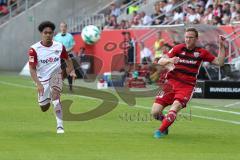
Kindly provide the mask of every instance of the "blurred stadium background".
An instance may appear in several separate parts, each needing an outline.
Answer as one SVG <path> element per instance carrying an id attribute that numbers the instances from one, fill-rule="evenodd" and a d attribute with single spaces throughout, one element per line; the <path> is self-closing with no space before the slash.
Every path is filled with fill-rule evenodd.
<path id="1" fill-rule="evenodd" d="M 40 0 L 0 0 L 0 120 L 1 132 L 0 159 L 105 159 L 189 159 L 193 160 L 212 159 L 240 160 L 239 148 L 240 130 L 240 59 L 239 55 L 240 39 L 240 0 L 234 0 L 129 0 Z M 87 121 L 66 121 L 66 134 L 62 136 L 55 135 L 53 116 L 51 111 L 43 115 L 37 107 L 35 86 L 30 79 L 27 64 L 27 51 L 32 44 L 40 40 L 40 36 L 37 28 L 38 24 L 45 20 L 53 21 L 57 27 L 62 20 L 68 24 L 68 31 L 73 34 L 76 44 L 73 49 L 75 64 L 79 70 L 78 79 L 74 82 L 75 87 L 74 92 L 69 92 L 67 86 L 63 94 L 63 100 L 69 100 L 73 101 L 70 111 L 75 114 L 86 113 L 98 107 L 102 101 L 108 101 L 110 105 L 118 104 L 112 111 Z M 169 136 L 161 140 L 152 139 L 152 134 L 159 122 L 150 118 L 149 112 L 160 82 L 159 74 L 151 64 L 144 62 L 141 58 L 141 42 L 151 51 L 153 58 L 156 54 L 155 49 L 155 41 L 160 40 L 160 54 L 163 54 L 176 44 L 184 42 L 184 29 L 191 26 L 195 27 L 200 31 L 199 46 L 204 47 L 216 55 L 218 54 L 218 35 L 223 35 L 227 41 L 227 53 L 224 67 L 220 68 L 206 63 L 202 65 L 193 99 L 190 103 L 188 108 L 180 113 L 177 123 L 171 129 Z M 98 26 L 102 31 L 100 40 L 95 45 L 86 45 L 82 40 L 80 35 L 83 27 L 92 24 Z M 125 66 L 125 57 L 130 54 L 134 56 L 134 65 Z M 83 47 L 86 54 L 88 65 L 82 65 L 80 61 Z M 116 97 L 114 103 L 106 97 L 98 98 L 108 93 Z M 96 93 L 86 96 L 84 92 L 86 88 Z M 100 86 L 104 80 L 106 85 Z M 156 38 L 160 33 L 160 39 Z M 130 38 L 125 35 L 129 34 Z"/>

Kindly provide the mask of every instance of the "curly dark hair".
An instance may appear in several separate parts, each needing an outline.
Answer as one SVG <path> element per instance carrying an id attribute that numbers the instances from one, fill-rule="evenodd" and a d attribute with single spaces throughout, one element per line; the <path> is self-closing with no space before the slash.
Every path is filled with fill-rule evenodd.
<path id="1" fill-rule="evenodd" d="M 41 25 L 38 26 L 38 30 L 41 32 L 47 27 L 51 28 L 53 32 L 55 29 L 55 24 L 53 22 L 49 21 L 45 21 L 39 24 Z"/>

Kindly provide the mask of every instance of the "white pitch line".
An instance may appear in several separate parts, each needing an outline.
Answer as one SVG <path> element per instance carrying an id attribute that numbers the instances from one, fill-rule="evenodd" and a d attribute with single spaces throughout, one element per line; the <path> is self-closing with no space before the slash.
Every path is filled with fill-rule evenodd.
<path id="1" fill-rule="evenodd" d="M 240 123 L 239 121 L 235 121 L 220 119 L 212 117 L 204 116 L 195 115 L 191 114 L 191 116 L 198 118 L 211 120 L 223 122 L 234 124 L 235 124 L 239 125 Z M 12 83 L 7 82 L 3 81 L 0 81 L 0 84 L 2 84 L 6 85 L 19 87 L 24 88 L 35 89 L 35 87 L 32 87 L 24 85 Z M 134 106 L 133 107 L 145 109 L 149 110 L 152 108 L 140 105 L 136 105 Z M 98 98 L 93 98 L 85 96 L 76 95 L 72 95 L 72 96 L 84 98 L 92 99 L 96 99 Z M 203 109 L 203 107 L 198 106 L 194 106 L 195 108 L 197 107 L 201 109 Z M 127 104 L 123 102 L 119 102 L 119 104 L 123 104 L 125 105 Z M 212 110 L 214 111 L 216 111 L 221 112 L 215 109 Z M 211 108 L 206 108 L 204 109 L 208 110 Z M 228 112 L 230 112 L 229 110 Z M 238 111 L 237 113 L 239 113 Z"/>
<path id="2" fill-rule="evenodd" d="M 240 104 L 240 102 L 236 102 L 231 104 L 229 104 L 222 107 L 227 107 L 225 108 L 230 107 Z"/>
<path id="3" fill-rule="evenodd" d="M 204 116 L 195 115 L 191 114 L 191 116 L 198 118 L 211 120 L 223 122 L 234 124 L 240 125 L 240 121 L 234 121 L 221 119 L 212 117 Z M 133 106 L 135 107 L 145 109 L 150 110 L 150 108 L 144 106 L 138 105 Z"/>
<path id="4" fill-rule="evenodd" d="M 239 121 L 235 121 L 220 119 L 212 117 L 203 116 L 195 115 L 191 115 L 194 117 L 205 119 L 217 121 L 225 122 L 235 124 L 240 125 L 240 122 Z"/>
<path id="5" fill-rule="evenodd" d="M 225 110 L 216 109 L 203 107 L 199 106 L 192 106 L 192 108 L 195 108 L 204 110 L 215 111 L 220 112 L 233 114 L 238 115 L 240 115 L 240 112 L 229 111 Z"/>
<path id="6" fill-rule="evenodd" d="M 0 81 L 0 84 L 8 85 L 17 87 L 26 88 L 35 89 L 35 87 L 23 85 L 19 84 L 11 83 L 3 81 Z"/>

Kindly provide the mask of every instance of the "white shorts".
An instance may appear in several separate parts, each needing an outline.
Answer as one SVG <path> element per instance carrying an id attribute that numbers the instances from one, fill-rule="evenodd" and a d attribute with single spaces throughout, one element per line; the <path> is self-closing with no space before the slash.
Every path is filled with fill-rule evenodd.
<path id="1" fill-rule="evenodd" d="M 61 73 L 57 73 L 57 74 L 52 75 L 50 79 L 42 82 L 40 83 L 42 84 L 44 88 L 44 92 L 43 95 L 39 95 L 38 93 L 38 102 L 40 106 L 46 105 L 47 104 L 51 102 L 52 94 L 51 94 L 53 89 L 57 90 L 61 92 L 62 91 L 62 87 L 63 83 Z"/>

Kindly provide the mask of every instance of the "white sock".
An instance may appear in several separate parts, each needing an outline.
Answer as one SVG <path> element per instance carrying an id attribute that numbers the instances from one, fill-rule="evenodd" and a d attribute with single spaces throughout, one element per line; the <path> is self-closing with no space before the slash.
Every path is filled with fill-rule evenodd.
<path id="1" fill-rule="evenodd" d="M 53 101 L 52 102 L 54 109 L 56 117 L 57 127 L 63 127 L 63 122 L 62 117 L 63 119 L 62 111 L 62 107 L 59 99 Z"/>

